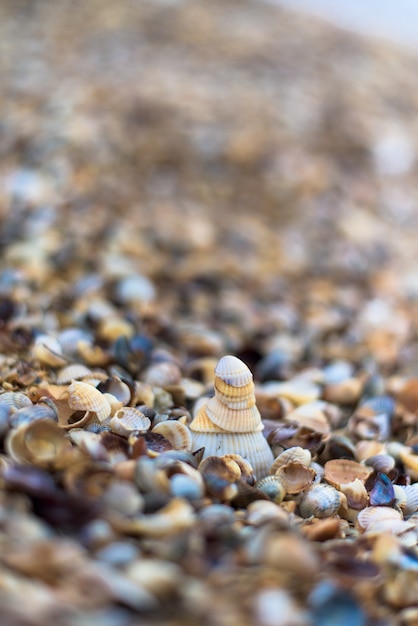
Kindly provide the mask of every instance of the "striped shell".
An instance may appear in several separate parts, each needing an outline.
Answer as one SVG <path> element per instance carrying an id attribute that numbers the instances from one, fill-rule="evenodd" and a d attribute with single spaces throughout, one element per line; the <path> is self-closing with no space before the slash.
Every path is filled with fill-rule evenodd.
<path id="1" fill-rule="evenodd" d="M 92 371 L 83 364 L 78 363 L 74 363 L 64 367 L 58 372 L 56 380 L 57 384 L 70 384 L 74 380 L 83 379 L 83 378 L 91 376 Z"/>
<path id="2" fill-rule="evenodd" d="M 341 485 L 350 483 L 357 478 L 363 482 L 368 478 L 372 472 L 372 468 L 348 459 L 333 459 L 326 462 L 324 466 L 324 477 L 327 482 L 338 489 Z"/>
<path id="3" fill-rule="evenodd" d="M 277 456 L 272 465 L 270 469 L 270 474 L 275 474 L 280 467 L 292 461 L 296 461 L 303 464 L 307 467 L 310 465 L 312 459 L 310 451 L 299 446 L 294 446 L 285 450 Z"/>
<path id="4" fill-rule="evenodd" d="M 193 445 L 192 436 L 188 427 L 184 424 L 176 420 L 167 420 L 156 425 L 152 430 L 154 432 L 162 435 L 172 443 L 174 449 L 181 450 L 191 450 Z"/>
<path id="5" fill-rule="evenodd" d="M 137 409 L 133 407 L 123 407 L 117 411 L 110 421 L 110 426 L 112 431 L 123 436 L 128 436 L 130 432 L 138 430 L 141 431 L 149 430 L 151 423 L 150 419 Z"/>
<path id="6" fill-rule="evenodd" d="M 249 369 L 241 360 L 234 356 L 230 355 L 226 355 L 220 359 L 215 368 L 215 376 L 230 386 L 237 387 L 243 387 L 252 381 L 252 375 Z"/>
<path id="7" fill-rule="evenodd" d="M 87 383 L 74 381 L 68 388 L 68 392 L 69 396 L 68 403 L 70 407 L 75 410 L 82 410 L 96 413 L 97 416 L 100 421 L 104 421 L 111 413 L 111 407 L 108 401 L 101 392 L 91 385 Z"/>
<path id="8" fill-rule="evenodd" d="M 312 487 L 303 495 L 299 503 L 299 510 L 301 517 L 308 518 L 312 516 L 318 518 L 324 518 L 329 517 L 337 513 L 341 503 L 341 497 L 338 491 L 334 488 L 325 484 L 320 484 Z"/>
<path id="9" fill-rule="evenodd" d="M 274 503 L 279 504 L 283 500 L 286 494 L 286 490 L 279 476 L 271 475 L 270 476 L 266 476 L 257 481 L 255 485 L 256 488 L 262 490 Z"/>
<path id="10" fill-rule="evenodd" d="M 360 528 L 364 530 L 368 530 L 370 526 L 376 524 L 377 522 L 381 522 L 389 520 L 393 521 L 402 519 L 402 514 L 394 508 L 382 506 L 376 506 L 372 507 L 367 507 L 360 511 L 357 518 L 357 523 Z"/>

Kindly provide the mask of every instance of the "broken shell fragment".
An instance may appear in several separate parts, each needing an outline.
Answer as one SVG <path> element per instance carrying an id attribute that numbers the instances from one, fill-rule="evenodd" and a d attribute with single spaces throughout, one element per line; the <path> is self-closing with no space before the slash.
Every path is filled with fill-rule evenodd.
<path id="1" fill-rule="evenodd" d="M 333 459 L 326 462 L 324 466 L 324 479 L 330 484 L 338 489 L 341 485 L 352 482 L 357 478 L 363 482 L 369 477 L 373 470 L 371 468 L 351 460 L 345 459 Z"/>
<path id="2" fill-rule="evenodd" d="M 369 506 L 360 511 L 357 517 L 357 524 L 360 529 L 364 530 L 368 530 L 371 525 L 377 523 L 377 522 L 402 520 L 402 514 L 398 511 L 396 509 L 384 506 L 379 507 L 373 506 Z"/>
<path id="3" fill-rule="evenodd" d="M 35 465 L 39 467 L 52 467 L 66 453 L 72 449 L 71 441 L 67 437 L 64 431 L 53 421 L 49 419 L 39 419 L 19 427 L 11 431 L 6 439 L 5 446 L 10 456 L 19 463 Z"/>
<path id="4" fill-rule="evenodd" d="M 181 450 L 191 450 L 193 445 L 192 435 L 188 427 L 178 420 L 166 420 L 168 421 L 161 422 L 152 428 L 152 432 L 161 434 L 170 441 L 174 449 Z"/>
<path id="5" fill-rule="evenodd" d="M 307 489 L 313 482 L 315 475 L 314 469 L 307 467 L 303 464 L 297 461 L 293 461 L 281 466 L 280 466 L 275 475 L 279 478 L 288 494 L 297 494 Z"/>
<path id="6" fill-rule="evenodd" d="M 299 446 L 295 446 L 285 450 L 277 456 L 272 465 L 270 469 L 270 474 L 275 474 L 281 466 L 293 461 L 301 463 L 307 467 L 310 465 L 312 458 L 310 451 Z"/>
<path id="7" fill-rule="evenodd" d="M 110 427 L 114 433 L 124 436 L 128 436 L 133 431 L 147 431 L 151 424 L 151 420 L 140 411 L 132 407 L 121 407 L 110 420 Z"/>

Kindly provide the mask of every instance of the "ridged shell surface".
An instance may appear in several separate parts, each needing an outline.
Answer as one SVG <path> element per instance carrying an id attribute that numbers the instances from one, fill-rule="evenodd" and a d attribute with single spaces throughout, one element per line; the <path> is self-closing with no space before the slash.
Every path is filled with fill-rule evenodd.
<path id="1" fill-rule="evenodd" d="M 193 444 L 191 432 L 186 425 L 176 420 L 167 420 L 156 425 L 152 430 L 152 431 L 160 434 L 170 441 L 174 448 L 178 450 L 191 450 Z"/>
<path id="2" fill-rule="evenodd" d="M 91 385 L 87 383 L 74 381 L 68 388 L 69 398 L 68 404 L 73 409 L 95 412 L 99 420 L 101 421 L 107 418 L 111 413 L 111 407 L 108 401 L 101 392 Z"/>
<path id="3" fill-rule="evenodd" d="M 273 454 L 267 442 L 262 433 L 258 431 L 259 432 L 245 433 L 193 433 L 193 445 L 194 449 L 205 447 L 204 458 L 213 455 L 221 456 L 226 454 L 235 453 L 239 454 L 250 463 L 254 470 L 254 473 L 257 479 L 267 475 L 273 461 Z"/>
<path id="4" fill-rule="evenodd" d="M 215 367 L 215 375 L 229 385 L 236 387 L 243 387 L 252 382 L 252 375 L 249 369 L 241 360 L 234 356 L 230 355 L 223 356 Z"/>
<path id="5" fill-rule="evenodd" d="M 223 430 L 230 432 L 252 432 L 263 429 L 260 414 L 256 406 L 234 410 L 224 404 L 215 396 L 209 400 L 206 406 L 206 413 L 211 422 L 219 427 Z"/>

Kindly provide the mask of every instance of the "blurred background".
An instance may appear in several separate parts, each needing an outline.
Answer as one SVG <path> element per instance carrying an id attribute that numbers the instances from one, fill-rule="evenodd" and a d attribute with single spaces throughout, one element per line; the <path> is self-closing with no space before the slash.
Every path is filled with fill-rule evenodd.
<path id="1" fill-rule="evenodd" d="M 418 80 L 415 44 L 356 34 L 350 17 L 334 16 L 338 2 L 265 2 L 246 0 L 169 0 L 145 1 L 3 0 L 0 5 L 0 245 L 2 253 L 0 286 L 22 281 L 28 286 L 33 310 L 53 311 L 65 325 L 64 309 L 75 299 L 68 284 L 90 294 L 127 275 L 143 276 L 144 300 L 153 299 L 170 319 L 197 320 L 226 335 L 231 349 L 242 350 L 273 325 L 296 330 L 321 314 L 333 312 L 322 324 L 344 328 L 354 320 L 398 337 L 389 351 L 376 339 L 377 360 L 394 365 L 398 346 L 416 339 L 415 306 L 418 290 L 416 230 L 418 223 L 417 201 Z M 289 4 L 306 8 L 328 18 L 322 21 L 310 13 L 290 11 Z M 341 351 L 334 342 L 323 358 L 338 356 Z M 363 333 L 357 327 L 349 340 L 355 343 Z M 376 27 L 379 13 L 367 2 Z M 240 330 L 228 331 L 232 320 Z M 356 17 L 364 32 L 366 21 Z M 331 20 L 350 28 L 341 30 Z"/>

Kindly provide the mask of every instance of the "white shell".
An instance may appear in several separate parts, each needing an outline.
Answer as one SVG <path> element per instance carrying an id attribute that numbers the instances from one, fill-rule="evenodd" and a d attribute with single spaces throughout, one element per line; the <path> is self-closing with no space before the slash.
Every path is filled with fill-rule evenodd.
<path id="1" fill-rule="evenodd" d="M 111 407 L 108 401 L 104 395 L 94 387 L 87 383 L 74 381 L 68 388 L 69 397 L 68 402 L 69 406 L 73 409 L 95 412 L 100 421 L 104 421 L 111 413 Z"/>
<path id="2" fill-rule="evenodd" d="M 241 360 L 234 356 L 230 355 L 226 355 L 220 359 L 215 368 L 215 375 L 222 379 L 226 384 L 236 387 L 243 387 L 252 381 L 252 375 L 249 369 Z"/>
<path id="3" fill-rule="evenodd" d="M 193 450 L 204 447 L 205 450 L 203 458 L 214 455 L 220 456 L 233 453 L 239 454 L 250 463 L 254 470 L 254 473 L 257 479 L 267 475 L 273 461 L 273 454 L 267 442 L 262 433 L 259 431 L 250 433 L 193 433 Z"/>
<path id="4" fill-rule="evenodd" d="M 402 519 L 402 514 L 395 509 L 388 507 L 382 506 L 377 507 L 367 507 L 360 511 L 357 518 L 357 522 L 361 529 L 367 530 L 372 524 L 376 524 L 377 522 L 400 520 Z"/>
<path id="5" fill-rule="evenodd" d="M 168 439 L 175 449 L 180 450 L 191 450 L 193 445 L 192 434 L 187 426 L 177 420 L 168 420 L 155 425 L 152 431 L 162 435 Z"/>

